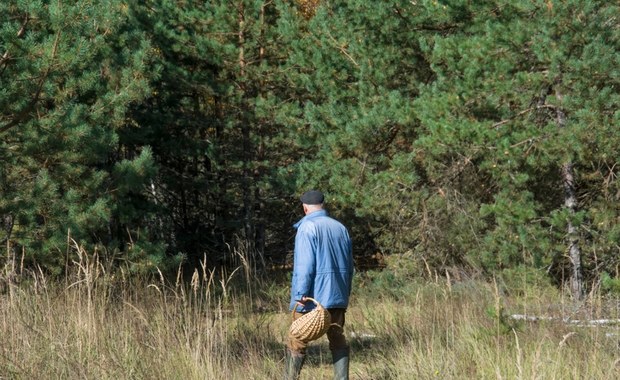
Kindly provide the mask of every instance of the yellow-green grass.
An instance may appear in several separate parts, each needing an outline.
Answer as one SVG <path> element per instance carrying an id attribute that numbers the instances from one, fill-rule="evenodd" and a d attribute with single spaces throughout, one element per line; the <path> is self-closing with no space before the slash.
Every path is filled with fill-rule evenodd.
<path id="1" fill-rule="evenodd" d="M 260 277 L 243 266 L 232 272 L 197 271 L 190 281 L 137 278 L 123 271 L 106 271 L 95 259 L 78 265 L 66 279 L 52 281 L 40 273 L 27 274 L 19 284 L 11 284 L 0 297 L 0 379 L 277 379 L 282 377 L 285 337 L 289 322 L 287 284 Z M 384 288 L 369 276 L 363 281 L 356 279 L 351 306 L 347 314 L 346 330 L 352 347 L 351 379 L 614 379 L 620 376 L 620 351 L 617 325 L 585 327 L 554 320 L 531 322 L 514 320 L 510 314 L 521 314 L 578 318 L 618 318 L 618 302 L 594 294 L 578 305 L 551 288 L 541 289 L 538 296 L 511 296 L 494 283 L 468 280 L 463 282 L 409 280 L 399 282 L 398 288 Z M 311 344 L 301 379 L 332 379 L 331 359 L 326 338 Z"/>

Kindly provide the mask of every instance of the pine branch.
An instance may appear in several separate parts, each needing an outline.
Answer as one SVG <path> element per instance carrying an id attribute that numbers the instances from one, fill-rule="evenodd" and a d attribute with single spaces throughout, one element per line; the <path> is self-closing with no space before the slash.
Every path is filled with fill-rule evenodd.
<path id="1" fill-rule="evenodd" d="M 35 93 L 33 98 L 26 107 L 19 112 L 11 121 L 0 128 L 0 133 L 6 132 L 8 130 L 14 127 L 26 119 L 38 102 L 40 97 L 41 92 L 44 84 L 51 71 L 53 65 L 50 63 L 47 68 L 44 74 L 38 84 L 37 89 Z M 51 61 L 55 59 L 57 52 L 59 42 L 61 33 L 58 31 L 55 38 L 54 45 L 52 50 Z"/>
<path id="2" fill-rule="evenodd" d="M 507 119 L 505 119 L 492 125 L 492 128 L 497 128 L 503 125 L 508 123 L 513 120 L 517 118 L 535 110 L 542 109 L 557 109 L 557 107 L 553 105 L 548 104 L 544 104 L 542 105 L 536 105 L 538 106 L 528 108 Z"/>

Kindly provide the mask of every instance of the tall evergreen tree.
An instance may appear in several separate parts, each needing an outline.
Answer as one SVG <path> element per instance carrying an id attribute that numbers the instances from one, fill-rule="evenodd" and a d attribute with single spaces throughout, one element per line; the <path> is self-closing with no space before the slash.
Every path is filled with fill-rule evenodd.
<path id="1" fill-rule="evenodd" d="M 118 132 L 127 123 L 126 114 L 128 107 L 144 97 L 148 90 L 145 69 L 149 48 L 141 33 L 132 28 L 127 6 L 124 1 L 107 0 L 102 3 L 87 0 L 57 1 L 8 1 L 0 3 L 0 214 L 5 222 L 5 233 L 1 236 L 11 252 L 22 247 L 27 256 L 50 269 L 59 270 L 65 262 L 68 237 L 80 244 L 117 245 L 123 238 L 117 234 L 116 221 L 129 221 L 131 217 L 124 208 L 128 197 L 139 193 L 152 170 L 149 149 L 128 156 L 119 145 Z M 123 235 L 134 232 L 131 225 L 126 225 Z"/>
<path id="2" fill-rule="evenodd" d="M 302 117 L 290 123 L 292 134 L 304 152 L 297 166 L 299 172 L 298 187 L 320 187 L 328 193 L 328 202 L 338 205 L 339 217 L 346 218 L 353 228 L 357 245 L 356 252 L 406 252 L 417 245 L 421 236 L 419 229 L 426 217 L 416 211 L 423 207 L 427 196 L 422 189 L 426 181 L 418 166 L 413 144 L 418 135 L 419 126 L 412 105 L 424 84 L 432 80 L 433 74 L 420 46 L 424 36 L 451 29 L 445 17 L 436 17 L 431 10 L 408 1 L 325 1 L 320 3 L 309 16 L 303 12 L 282 16 L 287 23 L 298 27 L 298 39 L 290 42 L 291 52 L 287 61 L 290 80 L 302 95 L 298 98 L 303 111 Z"/>
<path id="3" fill-rule="evenodd" d="M 520 1 L 509 3 L 490 1 L 464 4 L 456 1 L 446 3 L 449 8 L 462 8 L 462 13 L 453 20 L 461 25 L 454 33 L 429 39 L 427 49 L 437 79 L 415 104 L 425 131 L 417 146 L 427 156 L 424 164 L 427 172 L 445 181 L 444 192 L 456 194 L 454 202 L 470 204 L 481 212 L 471 223 L 451 224 L 458 229 L 476 234 L 479 244 L 470 246 L 454 241 L 456 251 L 487 268 L 506 268 L 521 264 L 545 267 L 561 279 L 564 266 L 572 268 L 565 274 L 572 280 L 574 296 L 581 297 L 581 260 L 587 269 L 615 266 L 614 252 L 618 249 L 606 239 L 618 235 L 615 227 L 609 228 L 608 219 L 619 216 L 609 189 L 617 186 L 613 174 L 618 155 L 618 134 L 613 132 L 618 122 L 619 38 L 616 19 L 619 9 L 617 4 L 576 0 L 562 3 Z"/>
<path id="4" fill-rule="evenodd" d="M 372 219 L 369 236 L 385 250 L 418 252 L 436 270 L 454 265 L 495 270 L 523 264 L 547 268 L 559 278 L 567 267 L 566 277 L 573 277 L 575 296 L 580 296 L 580 250 L 614 251 L 602 236 L 615 236 L 615 229 L 597 231 L 590 221 L 603 215 L 590 216 L 589 204 L 597 204 L 596 210 L 605 209 L 605 220 L 617 214 L 595 194 L 609 196 L 609 186 L 614 187 L 614 148 L 593 136 L 606 134 L 617 119 L 617 34 L 612 26 L 617 5 L 575 1 L 562 5 L 549 2 L 423 2 L 388 1 L 377 4 L 364 1 L 321 2 L 306 24 L 297 20 L 287 22 L 301 28 L 288 61 L 292 82 L 302 90 L 303 118 L 290 124 L 307 156 L 299 162 L 299 185 L 324 187 L 341 205 L 351 205 L 357 215 Z M 595 173 L 607 173 L 597 185 L 579 178 L 593 178 Z M 602 265 L 591 261 L 586 253 L 585 268 Z M 597 143 L 609 148 L 603 153 Z"/>

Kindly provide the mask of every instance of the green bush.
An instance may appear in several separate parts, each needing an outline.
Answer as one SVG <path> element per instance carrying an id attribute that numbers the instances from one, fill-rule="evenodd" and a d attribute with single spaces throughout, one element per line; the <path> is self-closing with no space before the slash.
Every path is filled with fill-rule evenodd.
<path id="1" fill-rule="evenodd" d="M 616 296 L 620 295 L 620 278 L 612 278 L 609 273 L 603 272 L 601 276 L 601 289 L 608 294 Z"/>

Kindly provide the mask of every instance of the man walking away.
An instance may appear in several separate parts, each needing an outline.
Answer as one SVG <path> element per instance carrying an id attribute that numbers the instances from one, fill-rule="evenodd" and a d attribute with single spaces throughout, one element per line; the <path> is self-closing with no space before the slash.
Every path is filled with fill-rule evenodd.
<path id="1" fill-rule="evenodd" d="M 348 379 L 349 371 L 349 347 L 343 329 L 350 295 L 353 272 L 352 243 L 347 228 L 342 224 L 329 216 L 323 206 L 325 197 L 321 191 L 311 190 L 302 195 L 301 200 L 305 216 L 293 226 L 297 229 L 295 240 L 293 273 L 291 291 L 290 311 L 296 308 L 302 315 L 316 306 L 311 302 L 304 304 L 305 297 L 314 298 L 330 312 L 332 325 L 327 332 L 334 368 L 334 379 Z M 305 357 L 307 343 L 300 341 L 289 335 L 287 345 L 287 351 L 285 367 L 285 379 L 289 380 L 298 379 Z"/>

